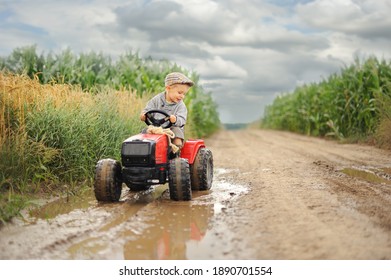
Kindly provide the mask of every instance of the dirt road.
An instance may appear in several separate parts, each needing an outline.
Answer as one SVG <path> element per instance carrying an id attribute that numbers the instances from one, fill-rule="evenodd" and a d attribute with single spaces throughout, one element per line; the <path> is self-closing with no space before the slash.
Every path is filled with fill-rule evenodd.
<path id="1" fill-rule="evenodd" d="M 195 193 L 192 202 L 174 202 L 169 200 L 167 186 L 159 186 L 143 193 L 130 193 L 124 189 L 120 204 L 98 204 L 90 191 L 80 199 L 57 200 L 24 216 L 26 221 L 18 220 L 0 229 L 0 259 L 7 259 L 323 259 L 391 259 L 391 152 L 367 146 L 344 144 L 283 132 L 259 130 L 243 130 L 239 131 L 222 131 L 206 141 L 214 156 L 215 178 L 211 191 Z"/>
<path id="2" fill-rule="evenodd" d="M 371 147 L 355 145 L 343 145 L 328 141 L 287 133 L 256 130 L 243 131 L 219 133 L 211 142 L 217 166 L 229 169 L 238 169 L 234 178 L 236 182 L 244 182 L 250 185 L 251 191 L 239 200 L 235 201 L 224 218 L 235 221 L 229 224 L 235 235 L 236 249 L 231 256 L 261 259 L 391 259 L 391 153 Z"/>

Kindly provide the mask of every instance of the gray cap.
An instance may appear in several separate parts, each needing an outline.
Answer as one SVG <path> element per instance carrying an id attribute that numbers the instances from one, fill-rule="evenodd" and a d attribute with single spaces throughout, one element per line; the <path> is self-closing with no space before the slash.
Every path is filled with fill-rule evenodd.
<path id="1" fill-rule="evenodd" d="M 190 86 L 194 86 L 194 82 L 183 74 L 179 72 L 171 72 L 173 73 L 169 73 L 165 78 L 165 86 L 168 86 L 176 84 L 186 84 Z"/>

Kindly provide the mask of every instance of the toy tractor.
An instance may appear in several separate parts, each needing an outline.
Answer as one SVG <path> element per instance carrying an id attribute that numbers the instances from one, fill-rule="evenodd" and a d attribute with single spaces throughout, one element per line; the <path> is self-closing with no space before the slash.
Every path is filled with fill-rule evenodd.
<path id="1" fill-rule="evenodd" d="M 99 160 L 96 166 L 94 184 L 94 191 L 97 201 L 114 202 L 119 201 L 121 194 L 123 182 L 132 191 L 143 191 L 148 189 L 155 185 L 168 183 L 170 199 L 177 201 L 187 201 L 192 199 L 192 190 L 208 190 L 212 187 L 213 173 L 213 157 L 211 151 L 207 149 L 203 140 L 186 140 L 180 153 L 174 153 L 171 148 L 169 136 L 165 134 L 150 134 L 145 131 L 130 137 L 122 143 L 121 156 L 121 162 L 113 159 L 103 159 Z M 167 113 L 160 110 L 151 110 L 146 113 L 145 124 L 166 129 L 172 126 Z"/>

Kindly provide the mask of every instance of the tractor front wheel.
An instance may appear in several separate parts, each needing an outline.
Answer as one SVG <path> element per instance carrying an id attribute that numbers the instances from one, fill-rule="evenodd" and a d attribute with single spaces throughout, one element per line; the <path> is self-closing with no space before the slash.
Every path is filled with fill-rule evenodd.
<path id="1" fill-rule="evenodd" d="M 177 157 L 171 160 L 169 166 L 169 190 L 171 199 L 177 201 L 188 201 L 192 199 L 190 172 L 188 161 L 185 159 Z"/>
<path id="2" fill-rule="evenodd" d="M 96 166 L 94 182 L 94 190 L 95 196 L 98 201 L 110 202 L 114 202 L 118 201 L 121 195 L 122 187 L 121 170 L 121 166 L 120 162 L 112 159 L 103 159 L 99 160 Z"/>

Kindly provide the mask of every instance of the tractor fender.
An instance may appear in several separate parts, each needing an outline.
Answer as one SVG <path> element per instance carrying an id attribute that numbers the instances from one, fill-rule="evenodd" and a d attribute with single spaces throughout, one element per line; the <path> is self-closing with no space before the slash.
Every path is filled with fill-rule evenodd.
<path id="1" fill-rule="evenodd" d="M 204 140 L 200 139 L 194 139 L 196 140 L 191 139 L 189 140 L 187 140 L 182 148 L 180 153 L 180 157 L 188 160 L 189 164 L 193 164 L 197 155 L 199 149 L 205 147 L 205 145 Z"/>

